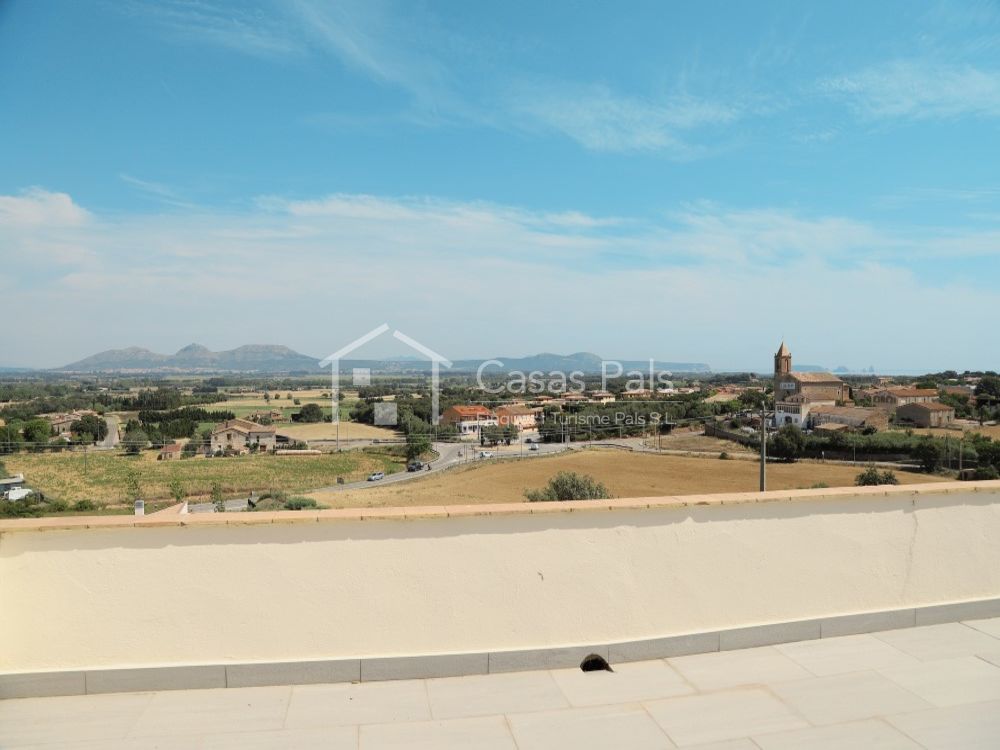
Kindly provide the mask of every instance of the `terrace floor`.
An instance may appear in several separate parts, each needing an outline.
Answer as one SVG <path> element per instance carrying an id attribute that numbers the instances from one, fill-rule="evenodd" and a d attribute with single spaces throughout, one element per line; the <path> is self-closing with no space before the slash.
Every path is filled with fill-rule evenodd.
<path id="1" fill-rule="evenodd" d="M 559 670 L 406 681 L 179 691 L 0 700 L 0 748 L 95 748 L 99 749 L 180 748 L 363 748 L 658 748 L 693 747 L 731 750 L 809 748 L 1000 748 L 1000 618 L 617 665 L 613 673 Z"/>

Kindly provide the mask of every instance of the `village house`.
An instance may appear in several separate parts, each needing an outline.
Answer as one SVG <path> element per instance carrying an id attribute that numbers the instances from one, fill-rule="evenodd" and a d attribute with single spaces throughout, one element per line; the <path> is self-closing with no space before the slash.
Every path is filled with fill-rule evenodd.
<path id="1" fill-rule="evenodd" d="M 955 421 L 955 409 L 949 405 L 933 402 L 917 402 L 904 404 L 896 409 L 896 419 L 911 423 L 921 427 L 947 427 Z"/>
<path id="2" fill-rule="evenodd" d="M 461 437 L 479 438 L 482 429 L 486 427 L 495 426 L 499 424 L 497 417 L 491 410 L 481 405 L 453 405 L 444 410 L 441 417 L 441 423 L 445 425 L 454 425 L 458 431 Z"/>
<path id="3" fill-rule="evenodd" d="M 517 427 L 520 431 L 533 430 L 537 428 L 537 422 L 535 410 L 529 407 L 521 405 L 498 406 L 495 411 L 499 426 L 504 427 L 511 425 Z"/>
<path id="4" fill-rule="evenodd" d="M 276 446 L 276 433 L 274 427 L 261 425 L 244 419 L 238 418 L 226 421 L 216 426 L 211 435 L 211 449 L 213 453 L 222 452 L 235 452 L 242 453 L 250 450 L 253 445 L 259 450 L 272 451 Z"/>
<path id="5" fill-rule="evenodd" d="M 182 452 L 182 445 L 178 443 L 172 443 L 163 446 L 160 451 L 158 456 L 158 460 L 176 460 L 181 458 Z"/>
<path id="6" fill-rule="evenodd" d="M 900 387 L 881 390 L 872 396 L 875 404 L 883 408 L 894 410 L 901 406 L 908 404 L 938 402 L 938 391 L 934 389 L 925 389 L 910 387 Z"/>
<path id="7" fill-rule="evenodd" d="M 611 392 L 599 390 L 601 391 L 594 391 L 590 393 L 590 402 L 600 404 L 615 403 L 615 396 Z"/>

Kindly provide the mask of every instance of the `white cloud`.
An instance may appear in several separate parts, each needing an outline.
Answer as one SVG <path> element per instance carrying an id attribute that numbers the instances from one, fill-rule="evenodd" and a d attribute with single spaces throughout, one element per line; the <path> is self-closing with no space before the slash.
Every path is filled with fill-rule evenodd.
<path id="1" fill-rule="evenodd" d="M 45 227 L 78 226 L 88 221 L 89 213 L 75 203 L 67 193 L 51 192 L 36 187 L 27 189 L 17 196 L 0 196 L 0 227 Z"/>
<path id="2" fill-rule="evenodd" d="M 919 346 L 886 347 L 884 336 L 859 336 L 875 320 L 897 320 L 905 309 L 906 325 L 896 336 L 941 334 L 942 355 L 926 365 L 988 365 L 974 356 L 1000 346 L 1000 333 L 991 324 L 1000 294 L 968 279 L 950 282 L 920 277 L 908 268 L 914 255 L 954 264 L 961 258 L 997 254 L 1000 235 L 949 229 L 911 234 L 842 217 L 806 216 L 779 209 L 733 211 L 709 204 L 686 206 L 659 219 L 608 217 L 577 212 L 553 214 L 488 203 L 361 195 L 332 195 L 302 202 L 273 197 L 243 213 L 185 210 L 120 217 L 90 215 L 86 221 L 61 226 L 57 244 L 43 225 L 0 224 L 6 304 L 33 312 L 17 328 L 0 330 L 0 350 L 11 351 L 11 361 L 58 365 L 101 349 L 136 344 L 168 351 L 195 340 L 220 348 L 261 341 L 282 342 L 308 353 L 324 353 L 333 344 L 386 320 L 405 321 L 407 330 L 452 357 L 524 354 L 544 350 L 594 350 L 605 355 L 704 361 L 720 366 L 756 363 L 777 334 L 820 342 L 848 364 L 880 364 L 889 356 L 900 366 L 922 366 L 908 359 L 928 350 Z M 63 266 L 31 261 L 37 247 L 62 248 L 73 263 Z M 966 323 L 960 335 L 939 314 L 961 298 Z M 25 198 L 6 196 L 0 206 Z"/>
<path id="3" fill-rule="evenodd" d="M 833 96 L 847 100 L 863 115 L 874 118 L 888 118 L 945 119 L 968 115 L 990 117 L 1000 116 L 1000 71 L 982 69 L 969 65 L 948 65 L 915 60 L 896 60 L 860 71 L 854 74 L 826 79 L 820 83 L 821 90 Z"/>

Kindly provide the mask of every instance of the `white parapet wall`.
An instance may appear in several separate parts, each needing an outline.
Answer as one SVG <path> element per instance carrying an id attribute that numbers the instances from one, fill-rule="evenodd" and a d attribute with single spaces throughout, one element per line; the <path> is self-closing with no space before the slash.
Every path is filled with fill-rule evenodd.
<path id="1" fill-rule="evenodd" d="M 16 520 L 0 524 L 0 674 L 181 665 L 208 665 L 526 651 L 596 643 L 617 643 L 831 617 L 1000 599 L 1000 481 L 913 486 L 523 505 L 197 516 Z"/>

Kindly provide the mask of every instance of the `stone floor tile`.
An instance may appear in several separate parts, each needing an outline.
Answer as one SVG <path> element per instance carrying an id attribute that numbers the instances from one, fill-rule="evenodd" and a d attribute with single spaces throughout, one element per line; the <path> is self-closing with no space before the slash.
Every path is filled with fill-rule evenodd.
<path id="1" fill-rule="evenodd" d="M 772 646 L 767 646 L 740 650 L 692 655 L 668 659 L 667 663 L 679 672 L 699 690 L 715 690 L 724 688 L 793 680 L 813 676 L 810 672 Z"/>
<path id="2" fill-rule="evenodd" d="M 887 721 L 929 750 L 994 750 L 1000 746 L 1000 701 L 987 702 L 927 710 L 887 717 Z"/>
<path id="3" fill-rule="evenodd" d="M 1000 617 L 984 619 L 964 621 L 963 624 L 987 634 L 995 638 L 1000 639 Z"/>
<path id="4" fill-rule="evenodd" d="M 639 705 L 617 705 L 515 714 L 509 714 L 508 719 L 519 750 L 548 750 L 552 748 L 572 748 L 576 750 L 594 750 L 627 748 L 631 750 L 666 750 L 675 746 L 648 713 Z"/>
<path id="5" fill-rule="evenodd" d="M 872 634 L 878 639 L 921 660 L 928 661 L 974 655 L 980 652 L 997 652 L 998 639 L 972 627 L 959 623 L 940 624 L 888 631 Z"/>
<path id="6" fill-rule="evenodd" d="M 904 666 L 919 663 L 916 658 L 870 635 L 865 634 L 836 637 L 778 645 L 775 648 L 817 676 L 823 676 L 876 669 L 886 667 Z"/>
<path id="7" fill-rule="evenodd" d="M 753 740 L 761 750 L 846 750 L 854 748 L 868 750 L 921 750 L 918 744 L 884 721 L 877 719 L 870 719 L 860 722 L 814 727 L 775 734 L 754 736 Z"/>
<path id="8" fill-rule="evenodd" d="M 299 728 L 324 726 L 423 721 L 431 718 L 424 681 L 417 680 L 364 683 L 345 683 L 322 685 L 302 685 L 293 687 L 284 726 L 288 728 Z"/>
<path id="9" fill-rule="evenodd" d="M 140 737 L 146 736 L 201 735 L 216 733 L 274 730 L 282 728 L 291 692 L 288 686 L 270 687 L 165 691 L 155 693 L 129 733 L 129 736 Z"/>
<path id="10" fill-rule="evenodd" d="M 992 700 L 1000 700 L 1000 668 L 982 659 L 970 656 L 930 662 L 921 662 L 915 665 L 879 670 L 888 678 L 935 706 L 940 707 Z"/>
<path id="11" fill-rule="evenodd" d="M 578 707 L 629 703 L 690 694 L 695 691 L 684 679 L 663 660 L 626 663 L 614 666 L 614 672 L 601 671 L 583 672 L 579 669 L 553 670 L 551 675 L 571 705 Z"/>
<path id="12" fill-rule="evenodd" d="M 562 708 L 570 706 L 550 673 L 542 672 L 503 673 L 449 678 L 430 679 L 426 681 L 433 718 L 441 719 L 511 713 Z"/>
<path id="13" fill-rule="evenodd" d="M 643 703 L 651 716 L 678 746 L 696 745 L 730 739 L 745 738 L 755 734 L 764 734 L 804 727 L 808 724 L 767 691 L 759 688 L 737 689 L 703 695 L 687 696 Z"/>
<path id="14" fill-rule="evenodd" d="M 814 724 L 820 725 L 848 722 L 868 718 L 929 708 L 930 704 L 882 675 L 874 672 L 859 672 L 775 684 L 770 687 L 776 695 Z"/>
<path id="15" fill-rule="evenodd" d="M 479 750 L 517 750 L 506 721 L 503 716 L 484 717 L 433 721 L 413 723 L 371 724 L 360 727 L 360 750 L 387 750 L 395 748 L 411 750 L 439 750 L 475 748 Z"/>
<path id="16" fill-rule="evenodd" d="M 101 695 L 14 699 L 0 700 L 0 748 L 74 740 L 81 741 L 92 740 L 105 741 L 125 737 L 155 694 L 149 693 L 131 693 Z"/>

